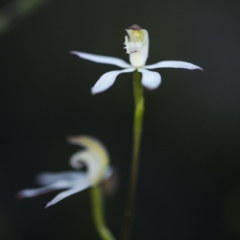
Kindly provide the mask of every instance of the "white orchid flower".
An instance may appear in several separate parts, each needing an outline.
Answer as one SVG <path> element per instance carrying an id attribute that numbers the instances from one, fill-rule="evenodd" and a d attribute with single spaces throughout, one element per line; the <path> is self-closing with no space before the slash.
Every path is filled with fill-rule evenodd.
<path id="1" fill-rule="evenodd" d="M 163 61 L 153 64 L 149 65 L 145 65 L 148 56 L 149 42 L 149 38 L 147 30 L 143 29 L 139 26 L 135 24 L 126 29 L 128 36 L 125 37 L 125 48 L 127 52 L 130 56 L 130 61 L 131 65 L 123 60 L 118 58 L 108 56 L 104 56 L 87 53 L 76 51 L 69 52 L 83 59 L 89 60 L 95 62 L 105 64 L 115 65 L 121 68 L 125 68 L 122 70 L 117 70 L 108 72 L 102 75 L 100 78 L 92 88 L 91 90 L 92 94 L 96 94 L 102 92 L 106 90 L 113 85 L 117 76 L 122 73 L 132 72 L 136 70 L 142 73 L 142 85 L 148 89 L 152 90 L 157 88 L 161 83 L 161 75 L 157 72 L 147 70 L 147 69 L 166 68 L 179 68 L 191 70 L 203 70 L 202 68 L 196 65 L 187 62 L 181 61 Z"/>
<path id="2" fill-rule="evenodd" d="M 79 145 L 85 148 L 85 150 L 82 150 L 74 154 L 70 159 L 70 164 L 73 168 L 78 169 L 82 168 L 84 166 L 88 167 L 86 172 L 74 171 L 69 171 L 57 173 L 43 173 L 37 176 L 37 182 L 43 187 L 35 189 L 26 189 L 21 191 L 16 195 L 20 198 L 28 198 L 33 197 L 50 192 L 56 190 L 65 189 L 69 189 L 64 191 L 59 194 L 48 203 L 47 202 L 46 208 L 60 201 L 69 196 L 84 190 L 84 189 L 100 184 L 104 180 L 108 179 L 112 174 L 112 170 L 109 166 L 109 157 L 106 149 L 102 143 L 98 140 L 92 137 L 86 136 L 80 136 L 76 137 L 70 137 L 68 140 L 70 143 Z"/>

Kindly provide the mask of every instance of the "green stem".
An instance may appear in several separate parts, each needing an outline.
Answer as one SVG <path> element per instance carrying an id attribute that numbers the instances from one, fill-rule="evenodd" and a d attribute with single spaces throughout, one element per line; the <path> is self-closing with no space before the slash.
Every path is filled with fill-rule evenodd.
<path id="1" fill-rule="evenodd" d="M 121 240 L 128 240 L 130 237 L 130 233 L 133 220 L 134 207 L 136 195 L 137 181 L 138 173 L 139 157 L 141 138 L 142 129 L 142 125 L 144 110 L 144 103 L 143 90 L 141 82 L 141 75 L 142 74 L 135 70 L 134 75 L 134 91 L 135 105 L 134 122 L 133 135 L 134 139 L 133 144 L 133 153 L 131 169 L 130 183 L 129 186 L 127 200 L 123 222 L 123 226 L 121 234 Z"/>
<path id="2" fill-rule="evenodd" d="M 100 187 L 98 186 L 94 186 L 90 188 L 90 191 L 92 203 L 92 209 L 94 221 L 96 227 L 101 239 L 106 240 L 115 240 L 115 239 L 109 229 L 106 227 L 104 217 L 102 193 Z"/>

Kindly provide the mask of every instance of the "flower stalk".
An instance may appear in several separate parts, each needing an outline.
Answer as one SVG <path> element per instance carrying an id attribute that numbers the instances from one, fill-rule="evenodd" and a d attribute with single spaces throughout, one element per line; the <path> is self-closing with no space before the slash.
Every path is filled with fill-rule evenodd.
<path id="1" fill-rule="evenodd" d="M 142 125 L 144 110 L 144 106 L 143 87 L 149 90 L 155 90 L 161 83 L 161 75 L 157 72 L 150 70 L 158 68 L 178 68 L 192 70 L 203 70 L 202 68 L 189 62 L 174 60 L 161 61 L 154 64 L 146 65 L 147 57 L 148 59 L 149 43 L 149 35 L 147 30 L 142 28 L 138 25 L 134 24 L 126 29 L 127 33 L 124 43 L 127 54 L 129 54 L 129 58 L 130 64 L 121 59 L 115 57 L 98 55 L 94 54 L 76 51 L 69 52 L 83 59 L 84 59 L 98 63 L 114 65 L 123 69 L 121 70 L 116 70 L 104 73 L 91 89 L 91 94 L 98 94 L 110 88 L 114 83 L 118 75 L 123 73 L 134 72 L 134 88 L 135 108 L 134 117 L 133 140 L 133 155 L 131 169 L 130 182 L 128 191 L 127 202 L 125 210 L 121 235 L 121 240 L 128 240 L 130 236 L 130 232 L 133 220 L 133 216 L 136 194 L 140 147 L 141 141 Z"/>
<path id="2" fill-rule="evenodd" d="M 100 186 L 94 186 L 90 188 L 90 192 L 92 204 L 92 210 L 95 226 L 102 240 L 115 240 L 115 239 L 110 231 L 107 227 L 105 223 L 104 215 L 103 204 L 102 194 Z"/>
<path id="3" fill-rule="evenodd" d="M 141 139 L 142 130 L 142 126 L 144 110 L 144 101 L 143 90 L 141 80 L 141 73 L 135 70 L 134 75 L 134 87 L 135 109 L 134 116 L 133 139 L 133 153 L 131 167 L 131 171 L 130 182 L 128 191 L 127 202 L 125 210 L 122 229 L 121 236 L 120 240 L 126 240 L 130 238 L 131 226 L 132 226 L 135 201 L 136 196 L 137 184 L 138 173 L 139 163 L 139 158 Z"/>

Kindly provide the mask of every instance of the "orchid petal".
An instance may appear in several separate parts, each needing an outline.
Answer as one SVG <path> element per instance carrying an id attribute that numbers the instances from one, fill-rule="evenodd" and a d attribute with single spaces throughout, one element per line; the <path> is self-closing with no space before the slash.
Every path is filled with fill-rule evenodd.
<path id="1" fill-rule="evenodd" d="M 89 165 L 88 167 L 89 162 L 94 161 L 94 158 L 96 158 L 95 154 L 93 154 L 89 151 L 85 150 L 82 150 L 72 155 L 71 159 L 70 157 L 70 162 L 69 162 L 71 167 L 75 169 L 80 169 L 84 167 L 86 165 L 88 169 L 88 172 L 90 172 L 89 169 Z"/>
<path id="2" fill-rule="evenodd" d="M 17 192 L 17 197 L 21 199 L 22 198 L 27 198 L 34 197 L 40 195 L 56 190 L 72 187 L 73 183 L 72 181 L 62 180 L 60 180 L 52 184 L 45 187 L 33 189 L 27 189 L 23 190 L 18 193 Z"/>
<path id="3" fill-rule="evenodd" d="M 67 171 L 63 172 L 55 173 L 48 172 L 40 174 L 37 176 L 36 180 L 38 184 L 44 186 L 55 183 L 56 181 L 63 180 L 68 180 L 75 181 L 83 179 L 86 177 L 86 173 L 85 172 L 73 171 Z"/>
<path id="4" fill-rule="evenodd" d="M 47 203 L 46 208 L 52 205 L 53 205 L 69 196 L 84 190 L 92 185 L 90 183 L 86 178 L 85 181 L 82 181 L 80 182 L 72 188 L 68 190 L 64 191 L 60 193 L 54 198 L 49 202 Z"/>
<path id="5" fill-rule="evenodd" d="M 146 69 L 150 69 L 163 68 L 181 68 L 191 70 L 199 70 L 203 71 L 204 70 L 200 67 L 191 63 L 186 62 L 182 61 L 163 61 L 153 64 L 145 66 Z"/>
<path id="6" fill-rule="evenodd" d="M 102 161 L 97 152 L 89 150 L 87 151 L 80 151 L 74 154 L 70 159 L 70 164 L 73 168 L 77 168 L 79 165 L 79 163 L 85 164 L 86 165 L 88 170 L 87 173 L 87 177 L 92 184 L 96 184 L 100 181 L 102 181 L 104 174 L 106 166 L 106 164 Z"/>
<path id="7" fill-rule="evenodd" d="M 78 169 L 81 165 L 85 164 L 88 170 L 87 172 L 88 178 L 93 185 L 98 184 L 103 181 L 104 175 L 105 173 L 109 164 L 109 155 L 107 150 L 105 146 L 102 142 L 95 138 L 90 136 L 84 135 L 79 135 L 81 136 L 76 136 L 68 137 L 68 141 L 69 143 L 79 145 L 85 148 L 85 150 L 80 151 L 71 156 L 70 163 L 70 164 L 73 168 Z"/>
<path id="8" fill-rule="evenodd" d="M 161 77 L 159 73 L 151 71 L 146 70 L 146 69 L 141 68 L 137 70 L 142 73 L 142 85 L 147 88 L 151 90 L 156 89 L 161 83 Z"/>
<path id="9" fill-rule="evenodd" d="M 71 51 L 70 53 L 75 55 L 83 59 L 84 59 L 95 62 L 105 64 L 115 65 L 122 68 L 128 68 L 132 66 L 123 60 L 119 58 L 106 56 L 92 54 L 81 52 L 75 51 Z"/>
<path id="10" fill-rule="evenodd" d="M 132 68 L 127 68 L 129 69 L 119 70 L 111 71 L 104 74 L 100 77 L 100 78 L 92 88 L 91 90 L 92 94 L 96 94 L 102 92 L 106 90 L 114 84 L 116 78 L 119 74 L 128 72 L 132 72 L 136 69 Z"/>

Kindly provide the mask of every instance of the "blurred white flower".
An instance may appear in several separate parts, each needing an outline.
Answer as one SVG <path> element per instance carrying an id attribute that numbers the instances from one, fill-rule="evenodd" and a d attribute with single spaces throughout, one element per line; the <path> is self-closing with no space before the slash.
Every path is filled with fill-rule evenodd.
<path id="1" fill-rule="evenodd" d="M 149 65 L 145 65 L 148 56 L 149 42 L 149 38 L 147 30 L 143 29 L 139 26 L 135 24 L 126 29 L 128 36 L 125 37 L 125 48 L 127 52 L 130 56 L 130 61 L 131 65 L 121 59 L 113 57 L 105 56 L 98 55 L 75 51 L 69 52 L 81 58 L 95 62 L 99 63 L 115 65 L 119 67 L 124 68 L 124 70 L 117 70 L 108 72 L 102 75 L 100 78 L 92 88 L 91 90 L 92 94 L 100 93 L 106 90 L 113 85 L 117 76 L 122 73 L 132 72 L 136 70 L 142 73 L 142 85 L 147 88 L 151 90 L 156 89 L 160 85 L 161 81 L 161 77 L 159 73 L 147 70 L 147 69 L 164 68 L 181 68 L 191 70 L 203 70 L 202 68 L 196 65 L 187 62 L 181 61 L 163 61 L 153 64 Z"/>
<path id="2" fill-rule="evenodd" d="M 109 166 L 109 157 L 106 149 L 104 145 L 98 140 L 92 137 L 82 135 L 77 137 L 70 137 L 67 142 L 79 145 L 85 148 L 85 149 L 78 152 L 73 155 L 70 159 L 70 164 L 74 169 L 79 169 L 86 166 L 87 170 L 86 172 L 74 171 L 69 171 L 57 173 L 43 173 L 37 176 L 37 182 L 43 187 L 35 189 L 26 189 L 21 191 L 17 193 L 17 198 L 26 198 L 33 197 L 50 192 L 56 190 L 65 189 L 69 190 L 64 191 L 59 194 L 48 203 L 47 202 L 46 208 L 54 204 L 71 195 L 81 191 L 92 186 L 98 185 L 104 180 L 108 179 L 112 174 L 112 170 Z"/>

